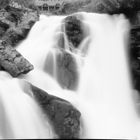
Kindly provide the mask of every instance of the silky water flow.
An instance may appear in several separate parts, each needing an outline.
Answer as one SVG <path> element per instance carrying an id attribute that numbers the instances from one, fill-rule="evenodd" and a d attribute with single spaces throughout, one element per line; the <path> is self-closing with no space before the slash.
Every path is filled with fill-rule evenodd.
<path id="1" fill-rule="evenodd" d="M 17 50 L 34 65 L 34 70 L 25 75 L 20 76 L 17 78 L 12 78 L 7 72 L 0 72 L 0 138 L 55 138 L 56 136 L 51 125 L 47 117 L 43 115 L 44 113 L 37 103 L 32 97 L 32 92 L 30 89 L 30 83 L 42 89 L 48 93 L 67 100 L 73 104 L 81 113 L 81 127 L 80 138 L 102 138 L 107 139 L 111 138 L 130 139 L 140 139 L 140 123 L 139 119 L 133 98 L 133 92 L 129 70 L 127 51 L 129 28 L 129 23 L 123 15 L 117 15 L 111 16 L 104 14 L 85 13 L 83 12 L 75 14 L 82 18 L 83 30 L 88 33 L 77 49 L 71 46 L 65 33 L 62 29 L 66 16 L 49 16 L 41 15 L 39 20 L 32 28 L 26 40 L 17 46 Z M 71 90 L 59 83 L 61 83 L 58 77 L 59 73 L 59 69 L 62 69 L 61 73 L 66 70 L 59 67 L 58 56 L 64 53 L 70 54 L 74 60 L 76 67 L 73 68 L 78 71 L 77 75 L 78 79 L 77 89 Z M 59 35 L 64 35 L 64 48 L 58 45 Z M 69 76 L 63 78 L 69 81 Z"/>

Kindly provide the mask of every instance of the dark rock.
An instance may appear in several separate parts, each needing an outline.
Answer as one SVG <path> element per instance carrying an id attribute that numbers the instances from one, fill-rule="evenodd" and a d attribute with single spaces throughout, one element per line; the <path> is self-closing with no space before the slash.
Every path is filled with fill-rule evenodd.
<path id="1" fill-rule="evenodd" d="M 58 136 L 60 138 L 66 139 L 79 138 L 80 126 L 80 118 L 81 114 L 80 113 L 72 104 L 67 101 L 54 96 L 50 95 L 42 90 L 34 86 L 31 86 L 31 87 L 33 94 L 33 95 L 40 105 L 44 111 L 47 115 L 51 122 L 55 132 Z"/>
<path id="2" fill-rule="evenodd" d="M 64 51 L 61 51 L 63 52 L 57 54 L 56 59 L 56 67 L 57 73 L 56 71 L 57 75 L 57 79 L 62 88 L 67 89 L 73 90 L 77 89 L 79 78 L 77 66 L 74 56 L 73 58 L 72 55 Z"/>
<path id="3" fill-rule="evenodd" d="M 135 12 L 131 14 L 130 19 L 129 17 L 132 27 L 133 25 L 133 31 L 136 26 L 137 29 L 137 25 L 140 25 L 140 11 L 136 12 Z"/>
<path id="4" fill-rule="evenodd" d="M 0 22 L 0 26 L 4 31 L 8 31 L 7 30 L 9 27 L 9 25 L 1 21 Z"/>
<path id="5" fill-rule="evenodd" d="M 6 5 L 9 5 L 9 0 L 0 0 L 0 9 L 2 9 L 8 6 Z"/>
<path id="6" fill-rule="evenodd" d="M 69 41 L 72 43 L 75 48 L 79 48 L 78 47 L 84 38 L 84 35 L 82 23 L 76 16 L 67 16 L 69 17 L 65 18 L 65 32 Z"/>
<path id="7" fill-rule="evenodd" d="M 22 31 L 22 35 L 25 39 L 30 31 L 30 29 L 28 28 L 23 28 L 21 29 Z"/>
<path id="8" fill-rule="evenodd" d="M 5 18 L 8 20 L 12 22 L 16 23 L 17 26 L 18 23 L 21 19 L 23 15 L 23 11 L 20 9 L 15 8 L 10 6 L 8 6 L 4 9 L 10 14 Z"/>
<path id="9" fill-rule="evenodd" d="M 130 48 L 129 52 L 130 58 L 130 65 L 131 71 L 133 82 L 133 84 L 134 88 L 140 92 L 140 26 L 133 26 L 130 33 Z"/>
<path id="10" fill-rule="evenodd" d="M 87 39 L 85 45 L 81 48 L 79 47 L 82 42 L 89 35 L 89 28 L 82 22 L 83 18 L 83 16 L 82 15 L 77 13 L 67 17 L 61 22 L 63 22 L 62 25 L 61 30 L 63 31 L 58 35 L 57 36 L 57 47 L 58 45 L 60 52 L 59 50 L 56 54 L 56 75 L 58 83 L 62 86 L 61 87 L 65 89 L 76 90 L 78 86 L 79 78 L 78 69 L 78 65 L 74 58 L 73 54 L 80 53 L 82 53 L 79 55 L 83 56 L 87 53 L 90 40 Z M 50 67 L 50 66 L 45 65 L 47 66 L 46 69 L 46 70 L 50 68 Z M 69 51 L 71 52 L 73 53 L 69 53 Z M 50 69 L 49 72 L 50 74 Z"/>
<path id="11" fill-rule="evenodd" d="M 26 38 L 26 35 L 25 37 L 23 33 L 19 33 L 18 30 L 8 30 L 5 34 L 3 38 L 1 39 L 5 41 L 12 46 L 16 46 L 19 42 Z"/>
<path id="12" fill-rule="evenodd" d="M 3 39 L 1 40 L 4 40 L 12 46 L 16 46 L 18 43 L 24 39 L 25 39 L 35 22 L 39 20 L 39 16 L 38 11 L 34 9 L 30 9 L 24 6 L 23 7 L 23 3 L 26 5 L 24 2 L 21 2 L 23 0 L 15 1 L 17 0 L 11 0 L 9 4 L 2 9 L 0 11 L 0 30 L 3 26 L 5 27 L 2 31 L 0 35 Z M 15 5 L 10 3 L 14 1 Z M 18 6 L 17 8 L 17 3 L 18 1 Z M 32 5 L 28 6 L 31 7 L 31 6 Z"/>
<path id="13" fill-rule="evenodd" d="M 14 77 L 18 76 L 18 75 L 27 73 L 28 72 L 33 69 L 33 66 L 19 53 L 13 48 L 11 47 L 14 47 L 19 43 L 26 38 L 30 30 L 36 21 L 40 20 L 39 19 L 38 11 L 34 9 L 30 9 L 29 7 L 33 7 L 32 5 L 28 6 L 29 2 L 30 1 L 15 0 L 8 0 L 5 4 L 6 0 L 1 0 L 0 2 L 3 6 L 3 8 L 0 4 L 0 66 L 1 70 L 4 70 L 8 72 Z"/>
<path id="14" fill-rule="evenodd" d="M 1 20 L 0 22 L 0 37 L 2 37 L 5 32 L 6 32 L 9 27 L 9 25 L 5 23 L 4 24 Z"/>
<path id="15" fill-rule="evenodd" d="M 56 45 L 56 51 L 55 56 L 54 58 L 54 54 L 50 52 L 47 56 L 46 59 L 45 64 L 45 68 L 44 66 L 45 71 L 53 77 L 55 78 L 62 88 L 66 89 L 75 90 L 77 89 L 79 80 L 78 67 L 78 65 L 76 61 L 74 56 L 70 53 L 66 51 L 65 44 L 64 34 L 62 33 L 61 33 L 56 37 L 58 37 L 57 40 L 58 41 Z M 59 48 L 59 51 L 57 51 L 57 47 Z"/>
<path id="16" fill-rule="evenodd" d="M 22 57 L 22 55 L 15 50 L 15 49 L 10 46 L 11 45 L 6 44 L 6 42 L 2 41 L 0 43 L 0 64 L 2 68 L 8 72 L 14 77 L 16 77 L 21 74 L 25 74 L 33 69 L 33 67 L 26 59 Z"/>

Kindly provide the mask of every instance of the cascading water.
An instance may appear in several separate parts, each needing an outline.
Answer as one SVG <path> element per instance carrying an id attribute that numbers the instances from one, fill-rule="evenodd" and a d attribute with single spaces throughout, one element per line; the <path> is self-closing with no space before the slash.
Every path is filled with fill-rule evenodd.
<path id="1" fill-rule="evenodd" d="M 129 22 L 121 15 L 110 16 L 105 14 L 79 13 L 75 15 L 82 17 L 83 29 L 87 34 L 77 49 L 70 44 L 66 35 L 62 28 L 66 17 L 62 16 L 48 16 L 48 17 L 41 15 L 39 20 L 33 27 L 27 39 L 18 46 L 17 50 L 34 65 L 34 70 L 27 74 L 21 76 L 17 79 L 10 76 L 4 72 L 0 72 L 0 82 L 2 86 L 0 88 L 0 109 L 1 107 L 0 116 L 0 137 L 5 138 L 54 138 L 55 136 L 53 130 L 49 124 L 48 119 L 44 117 L 42 112 L 35 101 L 28 95 L 31 94 L 28 86 L 28 82 L 48 92 L 49 93 L 69 101 L 77 108 L 78 108 L 82 115 L 82 123 L 81 138 L 102 138 L 106 139 L 111 138 L 121 138 L 119 139 L 127 138 L 132 139 L 136 138 L 140 139 L 139 131 L 140 127 L 139 119 L 137 115 L 132 97 L 132 89 L 128 66 L 126 48 L 127 36 L 129 29 Z M 72 61 L 70 65 L 74 70 L 66 70 L 69 68 L 62 69 L 63 67 L 58 63 L 62 63 L 67 58 L 68 58 Z M 58 43 L 61 35 L 64 35 L 64 40 L 60 43 Z M 73 73 L 77 80 L 78 84 L 74 83 Z M 64 53 L 67 57 L 62 57 Z M 63 48 L 60 44 L 65 46 Z M 61 83 L 62 79 L 65 81 Z M 72 85 L 73 82 L 75 86 Z"/>
<path id="2" fill-rule="evenodd" d="M 46 120 L 47 118 L 43 116 L 42 112 L 35 101 L 23 91 L 20 87 L 20 82 L 18 79 L 14 79 L 8 74 L 4 72 L 0 72 L 0 81 L 1 85 L 0 92 L 0 135 L 1 139 L 9 139 L 9 138 L 13 139 L 18 138 L 16 139 L 25 138 L 52 138 L 52 130 L 50 125 L 49 127 L 49 123 Z"/>

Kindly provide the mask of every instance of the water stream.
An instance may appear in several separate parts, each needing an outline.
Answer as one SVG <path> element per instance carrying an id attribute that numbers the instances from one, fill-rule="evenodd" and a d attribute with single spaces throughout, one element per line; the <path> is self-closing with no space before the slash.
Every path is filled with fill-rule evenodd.
<path id="1" fill-rule="evenodd" d="M 102 138 L 107 139 L 111 138 L 130 139 L 140 138 L 139 129 L 140 131 L 140 123 L 135 106 L 129 70 L 127 51 L 128 34 L 130 26 L 128 20 L 122 15 L 117 15 L 111 16 L 104 14 L 83 13 L 77 13 L 82 17 L 83 29 L 87 35 L 81 43 L 78 49 L 73 48 L 71 52 L 71 47 L 64 32 L 62 31 L 62 27 L 65 16 L 47 16 L 41 15 L 39 20 L 32 28 L 26 40 L 21 43 L 16 49 L 34 65 L 34 70 L 25 75 L 23 75 L 17 78 L 12 78 L 7 72 L 0 72 L 0 131 L 0 137 L 5 138 L 54 138 L 55 135 L 49 123 L 48 119 L 43 116 L 43 112 L 29 94 L 32 94 L 27 83 L 31 83 L 36 86 L 51 94 L 70 101 L 82 114 L 82 121 L 81 138 Z M 70 68 L 63 68 L 61 64 L 62 63 L 69 60 L 63 60 L 67 58 L 71 59 Z M 64 48 L 58 45 L 58 40 L 60 39 L 60 35 L 64 35 Z M 73 74 L 76 80 L 77 79 L 78 83 L 74 82 Z M 66 86 L 72 85 L 72 89 Z M 63 56 L 67 53 L 67 57 Z"/>

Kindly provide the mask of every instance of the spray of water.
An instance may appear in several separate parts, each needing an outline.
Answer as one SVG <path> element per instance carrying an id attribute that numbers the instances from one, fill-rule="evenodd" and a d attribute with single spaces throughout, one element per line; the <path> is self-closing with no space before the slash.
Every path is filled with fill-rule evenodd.
<path id="1" fill-rule="evenodd" d="M 0 72 L 0 82 L 1 86 L 0 91 L 0 136 L 3 138 L 11 139 L 20 138 L 18 139 L 24 138 L 22 139 L 29 138 L 52 138 L 53 136 L 53 132 L 51 127 L 47 121 L 46 122 L 47 118 L 43 115 L 43 113 L 34 100 L 24 92 L 23 93 L 22 89 L 19 84 L 20 83 L 18 79 L 14 79 L 8 74 L 4 72 Z"/>
<path id="2" fill-rule="evenodd" d="M 70 51 L 71 47 L 64 32 L 61 29 L 63 21 L 65 17 L 61 16 L 49 16 L 51 17 L 41 16 L 39 21 L 34 25 L 27 39 L 18 46 L 17 50 L 33 64 L 35 69 L 26 75 L 19 77 L 19 79 L 14 79 L 7 75 L 0 73 L 1 77 L 0 84 L 1 82 L 0 95 L 0 109 L 1 107 L 0 118 L 1 122 L 3 122 L 0 126 L 0 133 L 1 137 L 6 138 L 9 136 L 13 138 L 21 138 L 25 137 L 32 138 L 53 138 L 54 134 L 52 129 L 49 125 L 48 118 L 44 119 L 43 114 L 35 101 L 29 96 L 33 93 L 30 90 L 29 82 L 51 94 L 70 101 L 82 114 L 81 122 L 82 126 L 81 133 L 81 138 L 102 138 L 106 139 L 113 138 L 119 138 L 121 139 L 126 138 L 133 139 L 137 138 L 140 139 L 139 130 L 140 125 L 132 97 L 132 88 L 127 59 L 127 35 L 129 31 L 129 23 L 122 14 L 113 16 L 89 13 L 78 13 L 82 17 L 83 29 L 87 35 L 80 45 L 78 50 L 72 47 L 73 51 Z M 75 70 L 76 68 L 78 70 L 79 80 L 78 85 L 76 90 L 71 91 L 67 89 L 63 89 L 60 85 L 60 82 L 56 76 L 60 74 L 58 69 L 60 69 L 57 64 L 57 55 L 65 52 L 72 56 L 76 64 Z M 64 44 L 65 48 L 59 48 L 58 42 L 59 35 L 63 35 L 65 40 Z M 45 126 L 43 122 L 47 122 Z"/>

